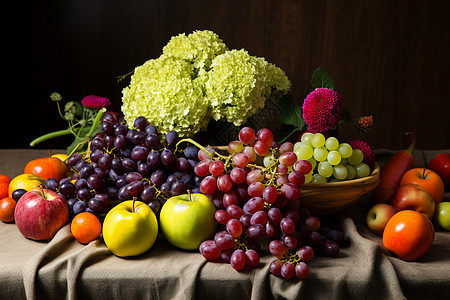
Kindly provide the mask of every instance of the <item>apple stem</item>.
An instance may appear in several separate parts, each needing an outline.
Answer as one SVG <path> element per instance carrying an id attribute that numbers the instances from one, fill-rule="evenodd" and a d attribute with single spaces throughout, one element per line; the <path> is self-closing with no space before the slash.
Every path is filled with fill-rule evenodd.
<path id="1" fill-rule="evenodd" d="M 192 201 L 190 189 L 187 190 L 189 197 L 189 201 Z"/>
<path id="2" fill-rule="evenodd" d="M 425 179 L 426 177 L 425 178 L 426 174 L 425 174 L 427 169 L 428 168 L 424 167 L 423 170 L 422 178 Z"/>
<path id="3" fill-rule="evenodd" d="M 42 195 L 42 196 L 45 200 L 46 198 L 44 190 L 43 184 L 39 184 L 39 187 L 41 191 Z"/>
<path id="4" fill-rule="evenodd" d="M 137 197 L 133 197 L 132 208 L 132 212 L 135 213 L 135 203 L 137 199 Z"/>

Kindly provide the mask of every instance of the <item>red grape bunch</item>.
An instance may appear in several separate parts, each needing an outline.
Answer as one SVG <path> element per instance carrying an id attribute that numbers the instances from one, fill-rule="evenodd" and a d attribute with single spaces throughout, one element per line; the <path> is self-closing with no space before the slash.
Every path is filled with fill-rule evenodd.
<path id="1" fill-rule="evenodd" d="M 213 261 L 222 261 L 230 264 L 234 269 L 239 270 L 246 266 L 258 266 L 262 252 L 261 242 L 263 237 L 269 238 L 269 252 L 277 258 L 270 266 L 270 271 L 274 274 L 289 278 L 293 277 L 306 278 L 310 272 L 306 262 L 313 258 L 315 249 L 329 256 L 337 256 L 340 247 L 332 238 L 343 240 L 342 233 L 326 236 L 326 232 L 333 232 L 320 224 L 320 219 L 311 215 L 308 209 L 300 207 L 301 186 L 305 183 L 305 175 L 312 171 L 312 166 L 309 161 L 297 159 L 292 143 L 286 142 L 279 146 L 273 142 L 273 135 L 271 131 L 264 128 L 255 133 L 250 127 L 243 127 L 239 133 L 239 139 L 228 143 L 227 154 L 222 154 L 210 148 L 203 148 L 198 151 L 199 161 L 194 169 L 195 174 L 201 178 L 200 191 L 210 196 L 217 209 L 215 219 L 221 225 L 213 239 L 205 241 L 200 245 L 199 250 L 206 259 Z"/>
<path id="2" fill-rule="evenodd" d="M 277 217 L 282 216 L 280 209 L 286 206 L 291 200 L 294 204 L 300 196 L 300 187 L 304 182 L 304 175 L 312 170 L 304 167 L 310 162 L 297 162 L 297 157 L 292 151 L 293 145 L 289 143 L 284 144 L 280 147 L 274 147 L 273 135 L 270 130 L 263 128 L 256 133 L 249 127 L 243 127 L 239 133 L 239 140 L 230 142 L 227 148 L 228 155 L 222 154 L 209 148 L 199 149 L 198 154 L 199 161 L 194 169 L 195 174 L 203 179 L 200 184 L 200 192 L 210 196 L 217 209 L 215 216 L 216 221 L 221 225 L 223 230 L 219 230 L 213 240 L 204 241 L 199 249 L 203 256 L 209 260 L 215 260 L 220 259 L 231 264 L 237 270 L 242 269 L 245 265 L 254 266 L 258 265 L 262 248 L 257 241 L 267 235 L 274 238 L 278 236 L 277 226 L 280 221 Z M 261 162 L 268 156 L 272 157 L 272 162 L 265 167 Z"/>

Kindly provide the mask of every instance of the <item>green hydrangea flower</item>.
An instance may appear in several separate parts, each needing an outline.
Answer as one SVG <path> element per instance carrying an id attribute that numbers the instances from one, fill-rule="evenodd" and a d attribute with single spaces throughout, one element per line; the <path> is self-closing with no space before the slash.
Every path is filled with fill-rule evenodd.
<path id="1" fill-rule="evenodd" d="M 139 116 L 145 116 L 150 123 L 158 127 L 159 131 L 164 134 L 175 129 L 182 136 L 191 136 L 197 132 L 205 129 L 210 120 L 210 109 L 207 103 L 204 102 L 202 83 L 198 80 L 192 80 L 193 67 L 191 63 L 163 55 L 159 58 L 150 60 L 135 69 L 134 73 L 131 77 L 130 85 L 123 90 L 123 102 L 122 109 L 125 118 L 128 124 L 133 124 L 135 118 Z"/>
<path id="2" fill-rule="evenodd" d="M 185 60 L 192 63 L 198 74 L 201 74 L 208 71 L 213 60 L 216 56 L 224 53 L 228 48 L 215 32 L 207 30 L 203 31 L 195 31 L 187 36 L 183 33 L 171 38 L 167 45 L 163 47 L 163 54 L 178 59 Z"/>
<path id="3" fill-rule="evenodd" d="M 269 64 L 264 58 L 251 56 L 245 49 L 228 51 L 223 54 L 216 57 L 213 61 L 206 85 L 206 96 L 212 108 L 212 117 L 216 120 L 224 118 L 235 125 L 239 126 L 246 122 L 248 118 L 255 114 L 259 110 L 264 108 L 266 99 L 272 98 L 272 91 L 277 90 L 280 94 L 284 94 L 288 92 L 290 87 L 290 83 L 283 71 L 272 64 Z"/>
<path id="4" fill-rule="evenodd" d="M 124 88 L 122 92 L 122 111 L 128 124 L 134 124 L 134 119 L 140 116 L 145 116 L 149 122 L 158 127 L 159 131 L 164 135 L 171 130 L 176 130 L 180 136 L 192 136 L 197 132 L 205 130 L 211 119 L 219 120 L 223 119 L 238 126 L 243 124 L 246 120 L 264 106 L 267 99 L 275 101 L 282 95 L 287 93 L 290 88 L 290 81 L 281 69 L 261 58 L 252 56 L 245 50 L 229 50 L 220 38 L 213 31 L 196 31 L 188 35 L 182 34 L 172 37 L 164 48 L 161 56 L 155 59 L 151 59 L 135 69 L 128 87 Z"/>

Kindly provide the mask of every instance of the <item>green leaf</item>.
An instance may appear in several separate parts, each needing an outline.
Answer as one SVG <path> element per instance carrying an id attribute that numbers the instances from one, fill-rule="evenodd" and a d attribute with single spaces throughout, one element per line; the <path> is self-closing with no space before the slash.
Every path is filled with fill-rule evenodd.
<path id="1" fill-rule="evenodd" d="M 279 99 L 277 103 L 278 107 L 280 108 L 281 112 L 278 118 L 281 123 L 286 124 L 293 125 L 301 130 L 305 130 L 306 124 L 302 116 L 302 110 L 301 106 L 294 103 L 291 95 L 287 94 Z"/>
<path id="2" fill-rule="evenodd" d="M 79 118 L 81 118 L 83 114 L 83 107 L 80 103 L 76 102 L 73 102 L 73 103 L 75 107 L 75 116 Z"/>
<path id="3" fill-rule="evenodd" d="M 323 88 L 334 89 L 334 83 L 325 70 L 321 67 L 318 67 L 314 72 L 312 76 L 311 82 L 312 86 L 314 89 L 319 88 Z"/>
<path id="4" fill-rule="evenodd" d="M 87 150 L 87 145 L 88 145 L 86 137 L 76 137 L 72 143 L 67 147 L 67 153 L 72 153 L 75 149 L 76 147 L 76 152 L 83 152 Z"/>
<path id="5" fill-rule="evenodd" d="M 101 131 L 101 126 L 98 126 L 93 133 L 91 137 L 86 135 L 90 132 L 90 127 L 83 127 L 79 133 L 79 137 L 76 137 L 72 143 L 67 147 L 67 152 L 70 153 L 77 147 L 76 152 L 85 152 L 87 149 L 88 144 L 88 140 L 94 138 L 95 134 Z"/>
<path id="6" fill-rule="evenodd" d="M 338 123 L 338 126 L 340 126 L 344 123 L 353 121 L 352 120 L 351 115 L 349 111 L 344 108 L 342 108 L 342 114 L 340 119 Z"/>

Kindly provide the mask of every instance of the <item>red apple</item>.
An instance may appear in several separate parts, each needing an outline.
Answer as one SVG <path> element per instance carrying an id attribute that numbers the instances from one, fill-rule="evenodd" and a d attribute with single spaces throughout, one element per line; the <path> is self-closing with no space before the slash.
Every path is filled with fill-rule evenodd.
<path id="1" fill-rule="evenodd" d="M 427 191 L 423 188 L 417 184 L 404 184 L 397 188 L 393 194 L 391 198 L 389 203 L 398 211 L 405 210 L 414 210 L 420 212 L 432 220 L 435 210 L 435 201 Z"/>
<path id="2" fill-rule="evenodd" d="M 407 184 L 417 184 L 426 190 L 434 200 L 436 205 L 442 202 L 444 194 L 444 184 L 442 180 L 439 175 L 435 172 L 429 169 L 425 168 L 414 168 L 407 171 L 402 177 L 400 185 Z"/>
<path id="3" fill-rule="evenodd" d="M 367 226 L 376 234 L 382 236 L 383 232 L 386 225 L 390 219 L 397 211 L 392 205 L 385 203 L 377 203 L 368 211 L 366 219 Z"/>
<path id="4" fill-rule="evenodd" d="M 48 240 L 52 239 L 58 230 L 68 222 L 69 216 L 69 210 L 66 201 L 54 191 L 48 189 L 44 189 L 42 185 L 38 188 L 33 189 L 22 195 L 22 196 L 18 201 L 15 208 L 14 215 L 16 225 L 21 234 L 27 238 L 35 240 Z"/>
<path id="5" fill-rule="evenodd" d="M 430 169 L 437 173 L 441 178 L 445 185 L 446 190 L 450 190 L 450 153 L 441 153 L 439 154 L 433 158 L 428 165 L 428 169 Z"/>

